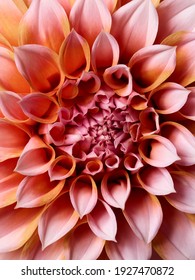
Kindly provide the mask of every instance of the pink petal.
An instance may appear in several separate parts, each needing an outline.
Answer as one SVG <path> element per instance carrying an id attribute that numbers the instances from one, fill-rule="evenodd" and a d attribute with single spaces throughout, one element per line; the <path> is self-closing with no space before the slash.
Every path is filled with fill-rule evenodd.
<path id="1" fill-rule="evenodd" d="M 129 67 L 135 83 L 134 86 L 136 91 L 141 92 L 147 92 L 152 90 L 158 86 L 163 82 L 171 75 L 175 68 L 176 62 L 176 48 L 165 45 L 154 45 L 152 46 L 146 47 L 139 50 L 132 56 L 129 62 Z"/>
<path id="2" fill-rule="evenodd" d="M 118 156 L 113 154 L 112 154 L 105 159 L 105 166 L 107 167 L 107 171 L 110 171 L 118 168 L 119 166 L 120 160 Z"/>
<path id="3" fill-rule="evenodd" d="M 171 141 L 175 147 L 180 158 L 181 159 L 177 162 L 180 166 L 181 165 L 187 166 L 195 164 L 195 139 L 193 134 L 186 128 L 182 125 L 174 122 L 166 122 L 161 125 L 161 135 L 165 137 Z"/>
<path id="4" fill-rule="evenodd" d="M 147 243 L 151 242 L 157 233 L 161 225 L 163 216 L 161 206 L 158 200 L 155 196 L 149 194 L 145 191 L 139 188 L 134 188 L 126 203 L 125 209 L 124 211 L 124 215 L 127 221 L 134 232 L 137 236 L 137 237 L 141 239 Z"/>
<path id="5" fill-rule="evenodd" d="M 44 46 L 32 44 L 26 45 L 14 48 L 15 58 L 15 62 L 18 70 L 27 81 L 34 90 L 46 93 L 51 91 L 55 89 L 59 84 L 61 80 L 61 75 L 58 64 L 58 57 L 56 53 L 50 49 Z"/>
<path id="6" fill-rule="evenodd" d="M 70 192 L 70 196 L 71 202 L 74 208 L 77 212 L 81 218 L 85 215 L 91 212 L 95 206 L 97 202 L 98 195 L 97 188 L 95 181 L 93 180 L 91 176 L 87 175 L 80 175 L 75 179 L 71 185 Z"/>
<path id="7" fill-rule="evenodd" d="M 24 113 L 31 119 L 41 123 L 52 123 L 56 121 L 57 120 L 59 107 L 55 99 L 42 93 L 32 93 L 27 95 L 20 101 L 20 105 L 22 108 Z M 36 106 L 33 105 L 36 104 Z"/>
<path id="8" fill-rule="evenodd" d="M 75 228 L 75 229 L 72 233 L 69 240 L 68 241 L 68 250 L 67 259 L 72 260 L 96 260 L 99 256 L 100 255 L 105 243 L 105 241 L 94 234 L 89 227 L 87 223 L 82 223 L 82 224 Z"/>
<path id="9" fill-rule="evenodd" d="M 112 66 L 106 69 L 103 75 L 103 78 L 107 85 L 113 89 L 116 94 L 120 96 L 129 96 L 132 90 L 132 77 L 129 68 L 125 65 L 121 64 L 117 64 L 119 65 Z"/>
<path id="10" fill-rule="evenodd" d="M 165 83 L 161 85 L 150 93 L 149 99 L 155 110 L 157 112 L 161 114 L 170 114 L 176 112 L 184 106 L 190 93 L 190 90 L 185 89 L 184 87 L 178 84 L 169 82 L 170 83 Z"/>
<path id="11" fill-rule="evenodd" d="M 167 203 L 163 203 L 163 222 L 158 234 L 153 243 L 154 247 L 157 252 L 163 259 L 174 260 L 184 260 L 188 259 L 195 260 L 195 221 L 193 215 L 187 215 L 184 213 L 177 210 L 171 206 Z"/>
<path id="12" fill-rule="evenodd" d="M 66 137 L 65 132 L 65 127 L 63 123 L 59 122 L 54 122 L 53 124 L 49 124 L 47 128 L 46 135 L 45 134 L 47 143 L 52 143 L 57 146 L 59 146 L 63 145 Z"/>
<path id="13" fill-rule="evenodd" d="M 145 166 L 139 171 L 138 175 L 138 179 L 143 188 L 150 193 L 156 195 L 164 195 L 168 194 L 176 192 L 175 191 L 175 190 L 172 178 L 170 174 L 166 168 L 158 168 L 150 166 Z"/>
<path id="14" fill-rule="evenodd" d="M 69 22 L 67 16 L 63 7 L 59 4 L 57 0 L 53 0 L 48 2 L 47 0 L 34 0 L 25 14 L 20 23 L 19 43 L 22 45 L 29 44 L 35 44 L 44 45 L 52 49 L 57 52 L 58 52 L 61 45 L 64 39 L 68 34 L 70 30 L 69 26 Z M 55 36 L 52 35 L 55 34 Z"/>
<path id="15" fill-rule="evenodd" d="M 113 12 L 117 4 L 118 0 L 103 0 L 108 8 L 111 14 Z"/>
<path id="16" fill-rule="evenodd" d="M 147 108 L 147 101 L 148 101 L 146 97 L 134 91 L 133 90 L 130 96 L 129 95 L 128 101 L 131 107 L 136 110 L 143 110 Z"/>
<path id="17" fill-rule="evenodd" d="M 44 249 L 51 244 L 58 240 L 67 233 L 74 227 L 77 222 L 79 217 L 78 215 L 72 206 L 71 202 L 70 201 L 68 192 L 67 192 L 56 199 L 47 209 L 43 214 L 40 219 L 38 229 L 39 236 L 42 244 L 42 248 Z"/>
<path id="18" fill-rule="evenodd" d="M 152 45 L 155 39 L 157 33 L 158 27 L 158 16 L 156 10 L 153 5 L 151 1 L 145 0 L 135 0 L 123 6 L 116 11 L 113 15 L 113 19 L 111 33 L 117 40 L 119 44 L 120 50 L 121 60 L 126 63 L 135 52 L 146 46 Z"/>
<path id="19" fill-rule="evenodd" d="M 17 192 L 16 195 L 17 199 L 17 203 L 16 208 L 29 208 L 42 206 L 51 202 L 60 192 L 63 189 L 65 181 L 60 181 L 50 182 L 50 179 L 47 173 L 45 173 L 40 175 L 29 177 L 25 177 L 18 186 Z"/>
<path id="20" fill-rule="evenodd" d="M 129 196 L 131 188 L 130 180 L 129 176 L 127 172 L 123 170 L 113 170 L 115 171 L 105 174 L 102 180 L 101 187 L 101 192 L 104 199 L 108 204 L 114 207 L 124 209 L 125 205 L 126 202 Z"/>
<path id="21" fill-rule="evenodd" d="M 106 252 L 110 260 L 141 260 L 150 259 L 151 253 L 152 253 L 151 244 L 147 244 L 142 240 L 137 237 L 132 230 L 122 214 L 119 214 L 117 218 L 118 226 L 117 224 L 118 229 L 116 238 L 117 242 L 112 242 L 114 241 L 108 242 L 106 244 Z"/>
<path id="22" fill-rule="evenodd" d="M 84 170 L 83 169 L 83 173 L 84 173 L 94 176 L 96 174 L 100 173 L 103 169 L 103 163 L 97 158 L 90 160 L 86 163 L 86 166 Z"/>
<path id="23" fill-rule="evenodd" d="M 165 167 L 170 165 L 176 161 L 180 160 L 180 158 L 177 154 L 175 147 L 172 143 L 172 142 L 167 139 L 164 137 L 157 135 L 150 135 L 142 138 L 139 147 L 139 152 L 141 156 L 144 160 L 147 163 L 155 167 Z"/>
<path id="24" fill-rule="evenodd" d="M 12 47 L 8 40 L 1 34 L 0 35 L 0 47 L 3 47 L 9 49 L 7 50 L 12 50 Z"/>
<path id="25" fill-rule="evenodd" d="M 67 101 L 70 99 L 74 99 L 78 94 L 78 86 L 76 82 L 76 80 L 70 80 L 66 79 L 64 83 L 60 89 L 58 93 L 58 99 L 59 103 L 62 107 L 65 106 L 67 105 Z M 62 108 L 61 111 L 62 113 L 64 108 Z"/>
<path id="26" fill-rule="evenodd" d="M 37 227 L 38 221 L 42 212 L 42 208 L 26 209 L 13 209 L 13 205 L 6 207 L 0 209 L 0 251 L 1 253 L 8 252 L 15 250 L 19 248 L 24 245 L 29 238 L 30 238 Z"/>
<path id="27" fill-rule="evenodd" d="M 96 236 L 101 238 L 105 240 L 111 240 L 115 241 L 115 239 L 117 228 L 116 218 L 113 211 L 107 203 L 99 199 L 95 207 L 92 211 L 87 217 L 89 226 Z"/>
<path id="28" fill-rule="evenodd" d="M 60 64 L 63 71 L 66 77 L 71 78 L 76 78 L 80 77 L 83 71 L 88 71 L 90 67 L 90 51 L 89 46 L 86 40 L 79 34 L 73 29 L 71 32 L 64 41 L 61 47 L 60 52 Z"/>
<path id="29" fill-rule="evenodd" d="M 31 176 L 33 176 L 45 173 L 49 168 L 54 160 L 55 156 L 55 153 L 52 147 L 47 145 L 37 136 L 33 136 L 29 141 L 21 154 L 16 166 L 15 171 L 24 175 Z"/>
<path id="30" fill-rule="evenodd" d="M 129 153 L 125 158 L 124 162 L 124 166 L 127 170 L 131 171 L 131 173 L 137 172 L 143 165 L 139 156 L 133 153 Z"/>
<path id="31" fill-rule="evenodd" d="M 70 22 L 73 28 L 82 36 L 86 39 L 90 46 L 91 46 L 98 35 L 102 30 L 108 32 L 110 31 L 111 23 L 111 16 L 108 9 L 103 1 L 99 0 L 90 1 L 84 0 L 77 0 L 73 6 L 70 13 Z M 90 29 L 88 26 L 90 22 Z"/>
<path id="32" fill-rule="evenodd" d="M 79 90 L 79 95 L 80 95 L 86 96 L 87 92 L 89 94 L 95 93 L 100 89 L 101 83 L 101 82 L 98 76 L 93 73 L 95 72 L 90 71 L 88 72 L 83 72 L 81 76 L 78 80 L 77 82 Z"/>
<path id="33" fill-rule="evenodd" d="M 140 112 L 140 117 L 139 115 L 141 125 L 140 127 L 142 135 L 149 135 L 151 134 L 158 133 L 160 129 L 159 124 L 159 116 L 154 109 L 155 108 L 149 107 Z"/>
<path id="34" fill-rule="evenodd" d="M 180 112 L 184 117 L 189 119 L 195 121 L 195 88 L 191 87 L 190 87 L 187 89 L 191 91 L 190 92 L 188 96 L 187 100 L 185 104 L 180 110 Z"/>

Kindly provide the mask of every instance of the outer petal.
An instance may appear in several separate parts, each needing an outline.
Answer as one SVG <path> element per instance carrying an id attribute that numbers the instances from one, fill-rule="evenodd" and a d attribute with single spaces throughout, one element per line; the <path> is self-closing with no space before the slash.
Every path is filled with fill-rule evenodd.
<path id="1" fill-rule="evenodd" d="M 154 6 L 150 0 L 137 0 L 131 1 L 127 4 L 118 9 L 113 15 L 113 20 L 112 24 L 111 33 L 117 40 L 119 44 L 120 49 L 120 53 L 122 62 L 126 63 L 135 52 L 142 48 L 146 46 L 152 45 L 155 39 L 157 33 L 158 27 L 158 16 L 156 10 Z"/>
<path id="2" fill-rule="evenodd" d="M 174 122 L 166 122 L 161 125 L 161 135 L 165 137 L 171 141 L 175 147 L 177 151 L 177 153 L 181 159 L 177 163 L 181 165 L 187 166 L 195 164 L 195 139 L 192 133 L 186 128 L 182 125 Z"/>
<path id="3" fill-rule="evenodd" d="M 49 245 L 53 243 L 58 240 L 73 228 L 77 222 L 79 217 L 78 215 L 72 206 L 71 202 L 70 201 L 68 192 L 62 195 L 53 202 L 43 214 L 39 222 L 38 230 L 40 239 L 42 244 L 42 248 L 44 249 Z"/>
<path id="4" fill-rule="evenodd" d="M 104 199 L 111 206 L 124 209 L 125 205 L 126 202 L 129 196 L 131 187 L 130 180 L 129 176 L 127 172 L 123 170 L 115 170 L 111 172 L 106 174 L 105 174 L 102 180 L 101 187 L 101 192 Z"/>
<path id="5" fill-rule="evenodd" d="M 65 75 L 69 78 L 76 78 L 80 77 L 83 71 L 88 71 L 90 67 L 90 51 L 89 46 L 86 40 L 73 29 L 71 32 L 64 41 L 61 47 L 60 52 L 60 64 L 63 71 Z"/>
<path id="6" fill-rule="evenodd" d="M 110 31 L 111 23 L 111 16 L 108 9 L 103 1 L 99 0 L 90 1 L 86 0 L 77 0 L 73 6 L 70 13 L 70 22 L 74 29 L 81 35 L 86 39 L 90 46 L 92 45 L 95 39 L 102 30 L 109 32 Z M 88 27 L 89 23 L 90 21 L 90 28 Z"/>
<path id="7" fill-rule="evenodd" d="M 58 58 L 57 54 L 50 49 L 44 46 L 32 44 L 33 45 L 26 45 L 14 48 L 15 56 L 15 62 L 17 67 L 19 71 L 28 82 L 35 91 L 45 92 L 43 93 L 49 92 L 55 89 L 59 84 L 61 80 L 61 75 L 58 64 Z"/>
<path id="8" fill-rule="evenodd" d="M 71 185 L 70 190 L 70 196 L 71 202 L 74 208 L 78 213 L 81 219 L 84 215 L 85 215 L 91 212 L 95 206 L 96 205 L 98 196 L 97 189 L 95 182 L 91 176 L 87 175 L 80 175 L 75 179 Z"/>
<path id="9" fill-rule="evenodd" d="M 150 193 L 156 195 L 164 195 L 168 194 L 176 192 L 175 191 L 174 186 L 172 178 L 170 174 L 166 168 L 158 168 L 150 166 L 145 166 L 139 171 L 138 175 L 138 179 L 143 188 Z"/>
<path id="10" fill-rule="evenodd" d="M 114 10 L 117 4 L 118 0 L 103 0 L 107 6 L 110 12 L 112 13 Z"/>
<path id="11" fill-rule="evenodd" d="M 194 87 L 191 87 L 187 89 L 190 90 L 190 94 L 188 96 L 187 100 L 185 104 L 180 110 L 180 112 L 184 117 L 192 120 L 195 121 L 195 89 Z"/>
<path id="12" fill-rule="evenodd" d="M 135 53 L 129 61 L 129 65 L 131 73 L 135 82 L 134 86 L 136 91 L 141 92 L 147 92 L 152 90 L 158 86 L 163 82 L 171 75 L 175 68 L 176 62 L 176 48 L 164 45 L 156 45 L 147 47 L 141 49 Z"/>
<path id="13" fill-rule="evenodd" d="M 21 154 L 16 166 L 15 171 L 24 175 L 31 176 L 33 176 L 45 173 L 49 168 L 55 157 L 55 153 L 52 147 L 47 145 L 37 136 L 33 136 L 29 141 Z"/>
<path id="14" fill-rule="evenodd" d="M 110 207 L 107 203 L 99 199 L 95 207 L 91 213 L 87 216 L 89 226 L 91 229 L 95 234 L 97 236 L 105 240 L 111 240 L 115 241 L 115 237 L 117 229 L 116 217 L 115 217 L 114 213 Z"/>
<path id="15" fill-rule="evenodd" d="M 137 260 L 150 259 L 150 257 L 152 253 L 151 244 L 147 244 L 142 240 L 137 237 L 132 230 L 126 220 L 122 214 L 117 215 L 117 223 L 118 223 L 117 227 L 118 229 L 116 238 L 117 242 L 107 242 L 106 245 L 106 252 L 110 260 Z"/>
<path id="16" fill-rule="evenodd" d="M 137 236 L 137 237 L 141 239 L 147 243 L 151 242 L 157 233 L 161 225 L 163 216 L 161 206 L 156 196 L 151 195 L 139 188 L 133 188 L 132 192 L 127 201 L 124 212 L 124 216 L 132 229 Z"/>
<path id="17" fill-rule="evenodd" d="M 176 150 L 173 144 L 169 140 L 164 137 L 157 135 L 150 135 L 142 138 L 139 147 L 139 152 L 142 158 L 149 164 L 155 167 L 165 167 L 170 165 L 174 162 L 180 160 L 180 158 L 177 154 Z"/>

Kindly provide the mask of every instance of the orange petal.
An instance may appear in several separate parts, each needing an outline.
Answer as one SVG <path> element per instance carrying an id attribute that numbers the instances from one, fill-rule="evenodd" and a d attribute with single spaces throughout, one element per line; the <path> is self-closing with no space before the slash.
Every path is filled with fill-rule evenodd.
<path id="1" fill-rule="evenodd" d="M 76 78 L 80 77 L 83 71 L 88 71 L 90 67 L 90 51 L 89 46 L 86 40 L 73 29 L 71 32 L 64 41 L 61 47 L 60 52 L 60 64 L 63 71 L 65 75 L 69 78 Z"/>
<path id="2" fill-rule="evenodd" d="M 37 44 L 46 46 L 54 50 L 54 51 L 58 52 L 61 45 L 64 39 L 68 34 L 70 30 L 69 26 L 69 22 L 67 16 L 63 7 L 59 4 L 57 0 L 53 0 L 48 2 L 47 0 L 34 0 L 25 14 L 20 23 L 20 27 L 19 40 L 20 45 L 31 44 Z M 55 36 L 52 35 L 55 34 Z"/>
<path id="3" fill-rule="evenodd" d="M 69 99 L 74 99 L 78 94 L 78 86 L 76 80 L 69 80 L 67 79 L 62 86 L 58 92 L 58 100 L 61 107 L 63 107 L 67 106 L 67 101 L 68 103 Z M 61 110 L 62 112 L 64 111 L 62 110 Z"/>
<path id="4" fill-rule="evenodd" d="M 77 81 L 77 83 L 79 90 L 79 95 L 87 96 L 88 94 L 92 94 L 97 92 L 100 88 L 101 84 L 101 82 L 98 76 L 93 73 L 95 72 L 90 71 L 88 72 L 83 72 L 81 76 Z"/>
<path id="5" fill-rule="evenodd" d="M 111 14 L 113 12 L 117 4 L 118 0 L 103 0 L 108 8 Z"/>
<path id="6" fill-rule="evenodd" d="M 85 170 L 84 168 L 83 173 L 88 174 L 93 176 L 98 173 L 100 173 L 103 169 L 103 165 L 102 161 L 97 158 L 93 158 L 95 159 L 90 160 L 86 163 Z"/>
<path id="7" fill-rule="evenodd" d="M 19 71 L 22 75 L 28 82 L 32 88 L 36 91 L 47 93 L 53 90 L 58 86 L 61 81 L 61 75 L 58 64 L 58 56 L 55 52 L 48 48 L 40 45 L 30 44 L 31 45 L 26 45 L 14 48 L 15 58 L 15 62 L 17 67 Z"/>
<path id="8" fill-rule="evenodd" d="M 187 100 L 185 104 L 180 110 L 180 112 L 185 118 L 195 121 L 195 88 L 191 87 L 188 87 L 190 88 L 186 88 L 191 91 L 190 92 L 188 96 Z"/>
<path id="9" fill-rule="evenodd" d="M 147 107 L 147 105 L 148 101 L 146 97 L 134 91 L 133 90 L 130 96 L 129 95 L 128 101 L 131 107 L 136 110 L 141 110 L 139 111 L 146 109 Z"/>

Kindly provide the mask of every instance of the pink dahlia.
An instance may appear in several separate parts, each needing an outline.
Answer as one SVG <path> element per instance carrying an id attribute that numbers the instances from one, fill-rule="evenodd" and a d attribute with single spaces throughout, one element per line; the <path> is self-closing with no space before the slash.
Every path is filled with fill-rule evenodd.
<path id="1" fill-rule="evenodd" d="M 195 108 L 195 0 L 134 0 L 130 1 L 118 0 L 0 0 L 0 203 L 0 258 L 5 259 L 155 259 L 195 259 Z"/>

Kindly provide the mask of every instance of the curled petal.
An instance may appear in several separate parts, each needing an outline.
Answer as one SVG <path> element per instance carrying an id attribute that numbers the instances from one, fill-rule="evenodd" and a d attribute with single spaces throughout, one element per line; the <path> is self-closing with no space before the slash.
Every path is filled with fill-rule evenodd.
<path id="1" fill-rule="evenodd" d="M 161 114 L 170 114 L 176 112 L 183 107 L 186 102 L 190 92 L 190 90 L 186 89 L 182 86 L 178 84 L 169 82 L 168 82 L 161 85 L 150 93 L 149 99 L 152 104 L 155 111 Z"/>
<path id="2" fill-rule="evenodd" d="M 134 232 L 137 236 L 137 237 L 141 239 L 147 243 L 150 243 L 156 235 L 159 229 L 163 219 L 163 215 L 160 203 L 156 197 L 147 193 L 147 192 L 139 188 L 134 188 L 125 205 L 124 215 L 127 221 Z"/>
<path id="3" fill-rule="evenodd" d="M 150 166 L 146 166 L 141 169 L 140 170 L 138 174 L 138 179 L 143 188 L 150 193 L 156 195 L 165 195 L 176 192 L 175 191 L 174 184 L 172 178 L 170 174 L 166 168 L 158 168 Z"/>
<path id="4" fill-rule="evenodd" d="M 188 96 L 187 100 L 185 104 L 180 110 L 180 112 L 185 118 L 195 121 L 195 88 L 191 87 L 189 88 L 187 89 L 191 91 L 190 92 Z"/>
<path id="5" fill-rule="evenodd" d="M 131 58 L 129 62 L 129 65 L 131 73 L 135 82 L 134 86 L 135 86 L 136 91 L 141 92 L 147 92 L 152 90 L 158 86 L 163 82 L 171 75 L 175 68 L 176 64 L 176 47 L 172 47 L 164 45 L 155 45 L 146 47 L 136 52 Z"/>
<path id="6" fill-rule="evenodd" d="M 52 123 L 56 121 L 58 116 L 58 112 L 59 108 L 57 103 L 54 98 L 46 95 L 42 93 L 31 93 L 33 94 L 29 94 L 22 98 L 20 102 L 20 106 L 22 107 L 24 113 L 31 119 L 41 123 Z"/>
<path id="7" fill-rule="evenodd" d="M 79 90 L 79 95 L 84 95 L 86 96 L 89 92 L 89 94 L 96 93 L 100 88 L 101 82 L 98 76 L 97 76 L 91 71 L 89 72 L 83 72 L 82 76 L 80 78 L 77 82 Z"/>
<path id="8" fill-rule="evenodd" d="M 90 67 L 90 51 L 89 46 L 86 40 L 73 29 L 71 32 L 64 41 L 60 49 L 60 64 L 63 71 L 65 75 L 69 78 L 79 78 L 81 75 L 83 71 L 88 71 Z"/>
<path id="9" fill-rule="evenodd" d="M 73 157 L 72 157 L 67 154 L 68 155 L 62 155 L 56 158 L 51 165 L 50 169 L 48 170 L 49 176 L 51 181 L 59 180 L 63 180 L 69 177 L 74 173 L 76 165 L 76 163 Z"/>
<path id="10" fill-rule="evenodd" d="M 68 249 L 68 253 L 66 258 L 70 260 L 96 260 L 102 252 L 105 242 L 104 240 L 96 236 L 93 232 L 89 227 L 87 223 L 83 223 L 74 229 L 74 230 L 71 234 L 70 238 L 67 245 Z"/>
<path id="11" fill-rule="evenodd" d="M 29 177 L 25 177 L 21 182 L 18 187 L 16 197 L 17 195 L 17 203 L 16 208 L 29 208 L 42 206 L 49 203 L 59 194 L 62 189 L 64 185 L 64 181 L 60 181 L 50 182 L 50 179 L 47 173 L 45 173 L 40 175 Z"/>
<path id="12" fill-rule="evenodd" d="M 26 45 L 14 48 L 15 58 L 15 62 L 18 70 L 27 81 L 34 90 L 45 93 L 49 92 L 53 90 L 58 86 L 61 81 L 61 75 L 58 64 L 58 57 L 56 53 L 50 49 L 44 46 L 33 44 L 29 44 L 31 45 Z"/>
<path id="13" fill-rule="evenodd" d="M 86 166 L 83 172 L 84 173 L 94 176 L 96 174 L 102 171 L 103 169 L 103 163 L 97 158 L 90 160 L 86 163 Z"/>
<path id="14" fill-rule="evenodd" d="M 150 135 L 142 138 L 139 147 L 139 152 L 144 161 L 151 165 L 155 167 L 165 167 L 170 165 L 174 162 L 180 160 L 180 158 L 177 154 L 176 147 L 172 144 L 173 143 L 164 137 L 157 135 Z"/>
<path id="15" fill-rule="evenodd" d="M 59 122 L 56 122 L 48 126 L 47 137 L 47 139 L 48 143 L 52 143 L 57 146 L 60 146 L 64 144 L 65 138 L 65 127 L 63 123 Z"/>
<path id="16" fill-rule="evenodd" d="M 151 244 L 146 243 L 135 235 L 131 228 L 122 214 L 121 214 L 117 216 L 117 223 L 118 223 L 117 227 L 118 229 L 116 237 L 117 242 L 113 242 L 113 241 L 106 242 L 106 252 L 109 258 L 109 259 L 116 260 L 145 260 L 150 259 L 152 252 Z"/>
<path id="17" fill-rule="evenodd" d="M 115 38 L 110 34 L 102 31 L 97 37 L 94 42 L 92 47 L 91 56 L 91 63 L 94 71 L 99 73 L 101 74 L 108 68 L 117 64 L 119 59 L 119 47 L 117 42 Z M 101 51 L 104 50 L 103 52 Z"/>
<path id="18" fill-rule="evenodd" d="M 92 211 L 87 217 L 89 226 L 96 236 L 97 236 L 105 240 L 111 240 L 115 241 L 115 239 L 117 228 L 116 218 L 114 213 L 110 207 L 107 203 L 99 199 L 95 207 Z"/>
<path id="19" fill-rule="evenodd" d="M 110 31 L 111 23 L 111 16 L 108 9 L 103 1 L 99 0 L 90 1 L 84 0 L 79 0 L 77 1 L 76 1 L 71 10 L 70 15 L 70 22 L 73 28 L 82 36 L 86 39 L 90 46 L 92 45 L 95 39 L 102 30 L 109 32 Z M 88 27 L 89 23 L 90 21 L 90 28 Z"/>
<path id="20" fill-rule="evenodd" d="M 137 142 L 141 135 L 141 127 L 140 123 L 134 123 L 136 124 L 132 124 L 130 127 L 129 131 L 131 138 L 133 142 Z"/>
<path id="21" fill-rule="evenodd" d="M 143 164 L 140 159 L 140 157 L 133 153 L 129 153 L 125 158 L 124 163 L 125 168 L 133 173 L 139 170 L 143 165 Z"/>
<path id="22" fill-rule="evenodd" d="M 180 171 L 175 171 L 171 172 L 171 176 L 172 176 L 176 193 L 170 194 L 166 196 L 166 197 L 170 204 L 171 204 L 180 211 L 188 213 L 195 214 L 195 176 L 189 173 Z"/>
<path id="23" fill-rule="evenodd" d="M 132 90 L 132 77 L 129 69 L 126 65 L 120 64 L 119 64 L 115 66 L 112 66 L 106 69 L 103 75 L 104 80 L 108 86 L 110 86 L 114 91 L 117 95 L 122 96 L 129 96 Z"/>
<path id="24" fill-rule="evenodd" d="M 70 29 L 69 28 L 69 22 L 67 16 L 63 7 L 59 4 L 57 0 L 53 0 L 48 2 L 47 0 L 34 0 L 25 14 L 20 23 L 19 43 L 22 45 L 27 44 L 35 44 L 44 45 L 52 49 L 57 52 L 58 52 L 61 45 L 64 39 L 68 34 Z M 32 26 L 32 22 L 34 23 Z M 55 34 L 55 36 L 52 35 Z"/>
<path id="25" fill-rule="evenodd" d="M 148 102 L 146 97 L 142 95 L 139 94 L 139 93 L 132 91 L 132 92 L 128 99 L 128 102 L 132 108 L 136 110 L 140 110 L 140 111 L 145 109 L 147 108 L 147 104 Z"/>
<path id="26" fill-rule="evenodd" d="M 186 128 L 182 125 L 174 122 L 166 122 L 161 125 L 161 135 L 165 137 L 171 141 L 175 147 L 180 158 L 180 159 L 177 163 L 180 165 L 189 166 L 195 164 L 195 139 L 193 134 Z"/>
<path id="27" fill-rule="evenodd" d="M 95 206 L 96 205 L 98 196 L 97 189 L 95 182 L 90 175 L 80 175 L 75 179 L 71 185 L 70 192 L 70 196 L 71 202 L 74 208 L 77 212 L 81 218 L 85 215 L 91 212 Z"/>
<path id="28" fill-rule="evenodd" d="M 129 196 L 131 188 L 130 179 L 127 172 L 123 170 L 114 171 L 116 170 L 112 171 L 112 172 L 105 174 L 102 180 L 101 187 L 101 192 L 104 199 L 108 204 L 114 207 L 124 209 L 125 205 L 126 202 Z"/>
<path id="29" fill-rule="evenodd" d="M 15 171 L 24 175 L 30 176 L 34 176 L 45 173 L 49 168 L 54 160 L 55 156 L 55 153 L 52 147 L 47 145 L 37 136 L 33 136 L 26 145 L 22 153 L 21 154 L 16 166 Z"/>
<path id="30" fill-rule="evenodd" d="M 149 135 L 151 134 L 158 133 L 160 129 L 159 124 L 159 116 L 154 109 L 155 108 L 149 107 L 148 107 L 140 113 L 140 119 L 141 127 L 140 127 L 142 135 Z"/>
<path id="31" fill-rule="evenodd" d="M 38 227 L 38 231 L 39 235 L 42 245 L 42 249 L 44 249 L 51 244 L 58 240 L 67 233 L 74 227 L 77 222 L 79 217 L 78 215 L 72 206 L 71 202 L 70 201 L 68 192 L 67 192 L 56 199 L 47 209 L 43 214 L 40 219 Z"/>
<path id="32" fill-rule="evenodd" d="M 63 107 L 67 105 L 67 101 L 70 99 L 74 99 L 78 94 L 78 86 L 76 82 L 76 80 L 66 80 L 58 92 L 58 99 L 60 106 L 62 106 Z M 62 108 L 61 111 L 62 112 L 63 112 Z M 66 112 L 66 109 L 65 110 Z"/>
<path id="33" fill-rule="evenodd" d="M 119 166 L 120 160 L 118 156 L 116 155 L 112 155 L 108 156 L 105 160 L 105 164 L 107 168 L 108 171 L 110 171 L 118 168 Z"/>
<path id="34" fill-rule="evenodd" d="M 155 8 L 151 1 L 147 0 L 134 0 L 136 1 L 131 1 L 117 10 L 113 15 L 113 19 L 111 33 L 117 40 L 119 44 L 120 50 L 121 60 L 126 63 L 135 52 L 142 48 L 146 46 L 152 45 L 155 39 L 157 33 L 158 27 L 158 16 Z"/>

